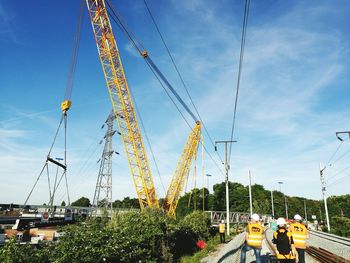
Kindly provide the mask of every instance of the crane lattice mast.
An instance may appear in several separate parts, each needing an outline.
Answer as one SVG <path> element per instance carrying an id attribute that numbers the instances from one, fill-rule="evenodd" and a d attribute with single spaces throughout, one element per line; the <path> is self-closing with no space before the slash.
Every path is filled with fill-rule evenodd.
<path id="1" fill-rule="evenodd" d="M 141 209 L 148 207 L 159 207 L 158 199 L 156 193 L 151 172 L 146 154 L 144 145 L 134 109 L 133 103 L 124 71 L 106 8 L 103 0 L 86 0 L 100 60 L 103 70 L 114 112 L 117 119 L 118 125 L 131 171 L 133 180 L 138 197 Z"/>
<path id="2" fill-rule="evenodd" d="M 188 176 L 190 169 L 191 164 L 195 157 L 197 151 L 201 136 L 201 123 L 198 121 L 190 134 L 186 143 L 179 161 L 178 161 L 176 169 L 174 173 L 169 187 L 164 201 L 164 208 L 168 213 L 170 215 L 176 217 L 176 208 L 182 191 Z"/>

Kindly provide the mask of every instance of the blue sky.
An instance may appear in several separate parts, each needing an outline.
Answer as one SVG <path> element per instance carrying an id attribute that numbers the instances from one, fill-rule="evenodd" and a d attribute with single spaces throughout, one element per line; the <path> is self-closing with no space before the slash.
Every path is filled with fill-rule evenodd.
<path id="1" fill-rule="evenodd" d="M 248 184 L 248 170 L 252 172 L 254 183 L 262 184 L 268 189 L 279 189 L 277 182 L 283 181 L 282 191 L 289 195 L 320 199 L 321 195 L 319 175 L 319 162 L 326 164 L 339 145 L 334 132 L 349 130 L 350 112 L 348 105 L 350 99 L 349 80 L 349 37 L 348 16 L 350 9 L 349 1 L 251 1 L 241 85 L 234 138 L 239 142 L 234 144 L 231 159 L 230 180 Z M 0 175 L 1 183 L 0 202 L 12 202 L 23 203 L 43 164 L 60 117 L 60 104 L 63 98 L 71 53 L 72 41 L 79 9 L 79 1 L 15 1 L 0 1 L 0 89 Z M 196 105 L 213 140 L 229 139 L 233 112 L 244 1 L 219 1 L 147 1 L 175 59 Z M 83 195 L 92 199 L 98 170 L 97 162 L 103 149 L 98 143 L 105 133 L 101 128 L 111 108 L 86 8 L 82 35 L 68 126 L 68 176 L 72 201 Z M 139 108 L 158 163 L 163 183 L 167 187 L 190 130 L 142 60 L 132 48 L 121 32 L 113 25 L 114 30 L 129 84 Z M 156 63 L 185 100 L 189 100 L 174 70 L 142 1 L 112 1 L 147 49 Z M 329 195 L 347 194 L 350 180 L 349 157 L 350 141 L 344 136 L 344 141 L 325 171 Z M 113 158 L 113 199 L 120 199 L 126 196 L 136 197 L 120 138 L 115 137 L 114 148 L 122 154 Z M 29 203 L 42 203 L 48 200 L 47 179 L 42 177 Z M 212 174 L 210 185 L 224 180 L 223 176 L 206 154 L 204 165 L 206 173 Z M 150 161 L 159 197 L 165 194 L 154 164 Z M 60 138 L 53 157 L 62 157 L 62 146 Z M 220 165 L 207 136 L 205 135 L 206 146 Z M 68 199 L 61 188 L 58 194 L 58 202 Z M 197 173 L 197 186 L 202 186 L 201 172 Z M 223 148 L 219 148 L 222 157 Z"/>

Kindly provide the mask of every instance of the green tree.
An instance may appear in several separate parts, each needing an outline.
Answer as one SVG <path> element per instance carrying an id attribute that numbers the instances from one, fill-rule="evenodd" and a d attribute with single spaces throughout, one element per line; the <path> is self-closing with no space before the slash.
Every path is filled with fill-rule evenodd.
<path id="1" fill-rule="evenodd" d="M 90 200 L 89 199 L 85 197 L 82 197 L 77 200 L 71 203 L 73 204 L 70 205 L 74 206 L 87 207 L 91 206 Z"/>
<path id="2" fill-rule="evenodd" d="M 65 201 L 62 201 L 61 206 L 66 206 L 66 205 Z"/>

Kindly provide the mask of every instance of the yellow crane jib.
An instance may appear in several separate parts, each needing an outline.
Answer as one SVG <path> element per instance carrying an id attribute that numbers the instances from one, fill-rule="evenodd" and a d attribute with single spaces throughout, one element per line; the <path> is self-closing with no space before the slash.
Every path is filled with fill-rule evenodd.
<path id="1" fill-rule="evenodd" d="M 141 209 L 148 207 L 155 207 L 159 208 L 159 204 L 154 185 L 151 172 L 146 154 L 144 145 L 135 112 L 131 96 L 119 53 L 106 8 L 104 0 L 86 0 L 92 26 L 97 47 L 100 60 L 108 89 L 114 112 L 117 117 L 118 126 L 120 131 L 124 147 L 127 157 L 133 180 L 138 197 Z"/>
<path id="2" fill-rule="evenodd" d="M 191 164 L 196 155 L 201 136 L 201 124 L 198 120 L 195 126 L 189 136 L 186 143 L 181 156 L 178 162 L 169 187 L 164 201 L 164 210 L 171 216 L 176 217 L 176 208 L 182 191 L 187 179 L 190 170 Z"/>

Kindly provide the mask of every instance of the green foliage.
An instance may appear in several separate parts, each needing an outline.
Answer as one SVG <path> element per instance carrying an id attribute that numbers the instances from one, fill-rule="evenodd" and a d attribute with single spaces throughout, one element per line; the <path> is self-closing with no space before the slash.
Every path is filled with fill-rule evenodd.
<path id="1" fill-rule="evenodd" d="M 331 233 L 341 236 L 347 237 L 350 238 L 350 218 L 346 217 L 345 217 L 333 216 L 330 221 L 331 225 Z"/>
<path id="2" fill-rule="evenodd" d="M 180 222 L 180 224 L 183 228 L 187 228 L 192 230 L 195 234 L 198 239 L 207 239 L 209 236 L 209 229 L 211 225 L 210 220 L 205 213 L 198 211 L 192 212 L 194 213 L 189 214 L 183 218 Z"/>
<path id="3" fill-rule="evenodd" d="M 115 200 L 112 205 L 113 205 L 114 208 L 131 208 L 140 209 L 139 200 L 136 198 L 125 197 L 124 199 L 120 201 L 121 200 Z"/>
<path id="4" fill-rule="evenodd" d="M 41 262 L 43 263 L 48 262 L 44 252 L 39 250 L 34 250 L 32 246 L 28 244 L 24 245 L 18 245 L 15 238 L 11 238 L 3 247 L 0 247 L 0 262 L 5 263 L 36 263 Z"/>
<path id="5" fill-rule="evenodd" d="M 147 209 L 141 212 L 133 212 L 121 213 L 109 221 L 102 219 L 92 219 L 73 225 L 64 226 L 60 231 L 65 233 L 58 242 L 52 243 L 43 243 L 39 249 L 34 249 L 29 245 L 18 245 L 13 239 L 0 248 L 0 262 L 11 263 L 33 262 L 38 263 L 44 263 L 48 262 L 61 263 L 76 262 L 74 263 L 117 262 L 176 262 L 185 254 L 191 254 L 197 250 L 196 243 L 199 239 L 205 238 L 209 236 L 208 228 L 209 224 L 208 220 L 203 213 L 197 212 L 188 215 L 184 218 L 180 220 L 168 217 L 165 213 L 159 210 Z"/>
<path id="6" fill-rule="evenodd" d="M 61 206 L 66 206 L 66 205 L 65 201 L 62 201 L 61 204 Z"/>
<path id="7" fill-rule="evenodd" d="M 70 205 L 75 206 L 83 207 L 87 207 L 91 206 L 90 200 L 89 199 L 85 197 L 82 197 L 77 200 L 71 203 L 73 204 Z"/>

